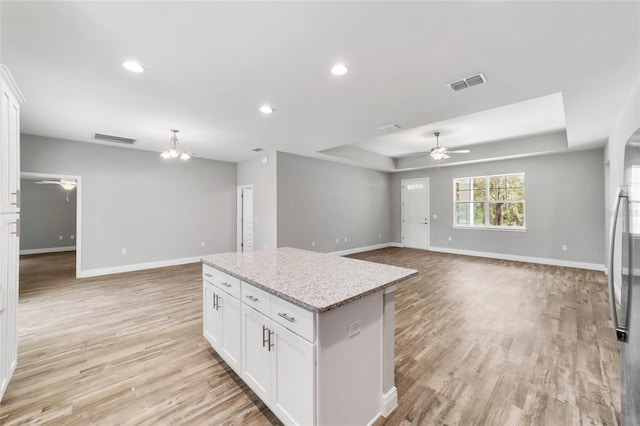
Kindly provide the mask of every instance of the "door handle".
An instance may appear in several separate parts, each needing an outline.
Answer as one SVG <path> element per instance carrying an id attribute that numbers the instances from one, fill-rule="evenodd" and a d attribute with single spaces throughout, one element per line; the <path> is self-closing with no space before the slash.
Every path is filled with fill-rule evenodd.
<path id="1" fill-rule="evenodd" d="M 270 352 L 274 345 L 271 340 L 271 336 L 274 335 L 274 332 L 270 330 L 269 329 L 268 340 L 268 351 Z"/>
<path id="2" fill-rule="evenodd" d="M 617 193 L 610 225 L 609 254 L 609 263 L 608 286 L 612 321 L 616 335 L 617 340 L 623 342 L 627 342 L 628 336 L 628 322 L 629 312 L 628 310 L 630 301 L 632 282 L 632 255 L 631 251 L 632 245 L 632 238 L 629 231 L 628 244 L 628 255 L 629 259 L 628 272 L 628 276 L 626 305 L 626 316 L 624 325 L 619 325 L 615 301 L 614 273 L 615 255 L 615 242 L 617 223 L 617 219 L 622 200 L 625 199 L 625 210 L 627 217 L 629 212 L 628 199 L 628 195 L 623 187 L 619 187 Z"/>
<path id="3" fill-rule="evenodd" d="M 16 237 L 20 238 L 21 228 L 20 218 L 17 218 L 15 223 L 16 227 L 16 228 L 15 232 L 12 232 L 10 233 L 16 235 Z"/>
<path id="4" fill-rule="evenodd" d="M 262 333 L 262 346 L 265 347 L 265 346 L 269 340 L 266 336 L 265 338 L 265 333 L 270 330 L 264 325 L 261 327 L 263 328 Z"/>

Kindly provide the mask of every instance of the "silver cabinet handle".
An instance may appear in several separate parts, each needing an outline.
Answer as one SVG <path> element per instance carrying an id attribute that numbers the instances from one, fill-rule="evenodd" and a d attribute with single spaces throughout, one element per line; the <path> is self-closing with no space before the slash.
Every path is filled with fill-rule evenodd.
<path id="1" fill-rule="evenodd" d="M 278 317 L 279 316 L 290 322 L 294 322 L 296 318 L 288 316 L 286 313 L 278 313 Z"/>
<path id="2" fill-rule="evenodd" d="M 270 330 L 264 325 L 263 324 L 262 337 L 262 345 L 264 348 L 266 344 L 269 340 L 268 337 L 265 337 L 265 333 Z"/>
<path id="3" fill-rule="evenodd" d="M 212 274 L 208 273 L 204 273 L 204 275 L 208 277 L 212 277 Z"/>
<path id="4" fill-rule="evenodd" d="M 251 301 L 254 302 L 258 302 L 259 300 L 259 299 L 251 295 L 246 295 L 245 297 Z"/>
<path id="5" fill-rule="evenodd" d="M 627 288 L 628 292 L 626 301 L 622 300 L 622 304 L 626 302 L 626 316 L 624 325 L 619 325 L 615 302 L 614 274 L 615 252 L 615 240 L 617 223 L 617 219 L 622 199 L 625 199 L 625 212 L 627 219 L 629 216 L 629 208 L 628 195 L 623 187 L 619 187 L 617 193 L 615 204 L 610 226 L 609 255 L 609 264 L 608 283 L 609 297 L 612 320 L 617 340 L 623 342 L 627 342 L 628 336 L 628 326 L 630 295 L 632 284 L 632 260 L 632 255 L 631 251 L 632 245 L 632 237 L 630 231 L 628 233 L 628 256 L 629 260 L 628 280 Z"/>
<path id="6" fill-rule="evenodd" d="M 21 206 L 21 193 L 19 189 L 15 191 L 17 192 L 12 192 L 11 195 L 15 195 L 16 197 L 16 202 L 10 204 L 17 206 L 15 207 L 20 208 Z"/>
<path id="7" fill-rule="evenodd" d="M 212 298 L 213 306 L 212 304 L 213 309 L 217 309 L 216 302 L 216 295 L 217 294 L 213 293 Z"/>
<path id="8" fill-rule="evenodd" d="M 21 228 L 20 218 L 17 218 L 15 223 L 16 227 L 16 231 L 10 233 L 16 235 L 16 237 L 20 238 Z"/>
<path id="9" fill-rule="evenodd" d="M 271 336 L 275 335 L 273 331 L 269 330 L 268 339 L 268 351 L 270 352 L 274 345 L 271 340 Z"/>
<path id="10" fill-rule="evenodd" d="M 228 288 L 232 286 L 226 282 L 221 282 L 220 284 Z"/>

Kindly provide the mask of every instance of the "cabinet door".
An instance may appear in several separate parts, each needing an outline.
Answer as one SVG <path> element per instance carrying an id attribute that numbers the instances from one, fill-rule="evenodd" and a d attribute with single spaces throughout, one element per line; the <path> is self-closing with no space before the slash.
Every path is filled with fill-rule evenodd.
<path id="1" fill-rule="evenodd" d="M 269 331 L 270 321 L 267 317 L 250 307 L 242 303 L 242 364 L 242 378 L 257 395 L 257 396 L 268 404 L 269 402 L 270 380 L 270 352 L 267 340 Z"/>
<path id="2" fill-rule="evenodd" d="M 222 292 L 211 284 L 205 282 L 203 285 L 203 335 L 217 352 L 221 347 L 222 330 L 221 323 L 221 312 L 218 307 L 218 294 Z"/>
<path id="3" fill-rule="evenodd" d="M 6 328 L 7 323 L 6 319 L 7 317 L 6 310 L 3 311 L 0 307 L 0 374 L 0 400 L 2 400 L 3 394 L 7 387 L 9 379 L 8 373 L 7 362 L 7 351 L 5 350 L 7 341 Z"/>
<path id="4" fill-rule="evenodd" d="M 309 425 L 314 425 L 314 402 L 315 398 L 314 389 L 315 364 L 314 355 L 314 346 L 305 340 L 276 323 L 272 321 L 271 326 L 274 333 L 272 340 L 273 346 L 271 354 L 271 408 L 278 417 L 286 424 Z"/>
<path id="5" fill-rule="evenodd" d="M 241 366 L 242 342 L 241 333 L 242 329 L 241 325 L 242 321 L 241 304 L 239 300 L 232 296 L 224 292 L 220 292 L 218 305 L 221 312 L 222 328 L 222 346 L 220 354 L 231 368 L 239 374 L 241 374 Z"/>
<path id="6" fill-rule="evenodd" d="M 0 212 L 5 213 L 14 213 L 19 211 L 20 196 L 19 191 L 20 182 L 19 171 L 19 131 L 20 127 L 19 118 L 19 104 L 7 85 L 2 82 L 2 100 L 0 136 Z"/>
<path id="7" fill-rule="evenodd" d="M 17 215 L 4 215 L 7 223 L 9 238 L 8 246 L 7 273 L 7 301 L 6 305 L 7 323 L 7 358 L 8 378 L 10 378 L 17 365 L 18 298 L 19 249 L 19 241 L 20 225 L 19 216 Z"/>

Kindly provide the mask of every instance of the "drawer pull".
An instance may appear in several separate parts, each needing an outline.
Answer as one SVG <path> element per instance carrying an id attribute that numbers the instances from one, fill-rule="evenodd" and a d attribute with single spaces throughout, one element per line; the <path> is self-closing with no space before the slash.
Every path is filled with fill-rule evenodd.
<path id="1" fill-rule="evenodd" d="M 212 274 L 208 273 L 204 273 L 204 275 L 208 277 L 212 277 Z"/>
<path id="2" fill-rule="evenodd" d="M 270 330 L 269 329 L 268 342 L 268 351 L 270 352 L 274 345 L 271 340 L 271 336 L 275 335 L 274 334 L 274 332 Z"/>
<path id="3" fill-rule="evenodd" d="M 13 192 L 9 194 L 17 196 L 16 197 L 16 201 L 15 203 L 11 203 L 9 204 L 14 205 L 18 208 L 22 207 L 21 206 L 21 194 L 20 190 L 15 191 L 17 192 Z"/>
<path id="4" fill-rule="evenodd" d="M 246 295 L 245 297 L 251 301 L 254 302 L 258 302 L 259 300 L 259 299 L 251 295 Z"/>
<path id="5" fill-rule="evenodd" d="M 263 341 L 262 340 L 262 345 L 264 348 L 266 344 L 269 340 L 268 337 L 265 337 L 265 333 L 269 331 L 269 330 L 264 324 L 263 327 L 263 331 L 262 335 Z"/>
<path id="6" fill-rule="evenodd" d="M 221 282 L 222 285 L 228 288 L 231 287 L 231 284 L 229 284 L 226 282 Z"/>
<path id="7" fill-rule="evenodd" d="M 295 318 L 293 317 L 288 316 L 286 313 L 278 313 L 278 317 L 279 316 L 283 318 L 288 321 L 293 323 L 295 320 Z"/>

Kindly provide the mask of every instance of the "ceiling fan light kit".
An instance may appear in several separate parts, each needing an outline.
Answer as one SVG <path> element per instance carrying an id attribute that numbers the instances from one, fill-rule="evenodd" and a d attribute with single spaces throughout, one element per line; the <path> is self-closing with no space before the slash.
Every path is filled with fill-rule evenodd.
<path id="1" fill-rule="evenodd" d="M 430 151 L 430 155 L 433 159 L 437 161 L 450 158 L 449 153 L 469 153 L 469 150 L 449 150 L 448 148 L 439 146 L 439 138 L 440 132 L 433 132 L 436 137 L 436 147 L 433 147 Z"/>
<path id="2" fill-rule="evenodd" d="M 58 181 L 46 180 L 37 181 L 36 184 L 56 184 L 62 187 L 66 192 L 66 199 L 69 203 L 69 192 L 77 187 L 77 181 L 74 179 L 66 179 L 62 178 Z"/>
<path id="3" fill-rule="evenodd" d="M 179 158 L 182 160 L 187 160 L 191 158 L 191 155 L 187 151 L 182 149 L 177 138 L 177 133 L 180 131 L 176 129 L 170 129 L 173 134 L 170 140 L 169 145 L 161 154 L 161 158 L 168 159 Z"/>

